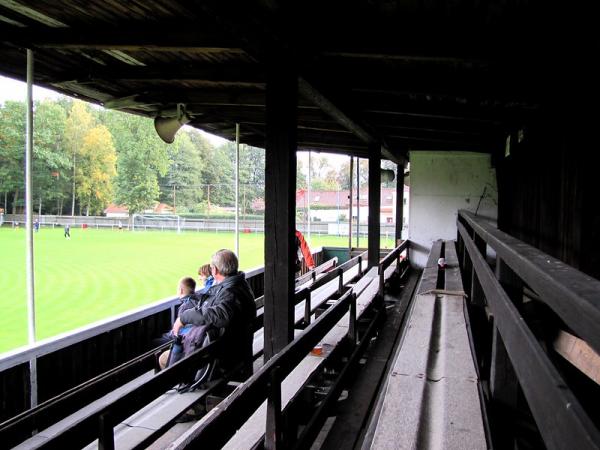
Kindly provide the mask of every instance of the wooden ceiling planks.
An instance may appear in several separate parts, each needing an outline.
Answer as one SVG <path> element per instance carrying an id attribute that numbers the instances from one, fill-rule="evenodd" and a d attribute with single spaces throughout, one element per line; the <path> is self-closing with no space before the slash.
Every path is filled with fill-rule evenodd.
<path id="1" fill-rule="evenodd" d="M 299 100 L 298 117 L 300 146 L 335 149 L 358 153 L 372 140 L 396 146 L 402 154 L 411 146 L 494 148 L 512 126 L 536 113 L 550 92 L 538 78 L 548 65 L 541 57 L 527 58 L 526 54 L 543 40 L 526 40 L 522 21 L 508 8 L 481 4 L 473 10 L 469 2 L 459 1 L 445 6 L 430 4 L 429 9 L 406 2 L 303 2 L 302 7 L 276 1 L 238 4 L 226 0 L 201 2 L 86 0 L 19 2 L 0 0 L 0 12 L 13 21 L 21 21 L 25 28 L 0 21 L 0 72 L 24 80 L 24 48 L 32 47 L 36 54 L 36 82 L 99 103 L 150 116 L 184 102 L 196 115 L 192 124 L 230 138 L 231 124 L 242 122 L 251 127 L 243 136 L 249 142 L 264 142 L 264 57 L 271 52 L 298 65 L 302 79 L 317 89 L 300 89 L 304 96 Z M 510 35 L 498 32 L 513 24 Z M 531 29 L 544 31 L 544 25 L 534 25 Z M 531 11 L 527 5 L 513 8 Z"/>

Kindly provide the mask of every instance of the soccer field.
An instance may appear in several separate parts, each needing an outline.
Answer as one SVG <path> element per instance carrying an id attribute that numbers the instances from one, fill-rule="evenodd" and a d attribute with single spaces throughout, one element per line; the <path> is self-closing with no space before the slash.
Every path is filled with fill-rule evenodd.
<path id="1" fill-rule="evenodd" d="M 234 248 L 234 234 L 207 232 L 136 232 L 72 228 L 70 241 L 64 238 L 62 228 L 42 228 L 39 233 L 34 233 L 35 265 L 36 317 L 37 339 L 43 339 L 132 309 L 161 299 L 174 296 L 178 280 L 183 276 L 197 277 L 197 270 L 200 265 L 208 263 L 211 255 L 220 248 Z M 2 311 L 0 318 L 0 353 L 27 344 L 27 311 L 25 265 L 25 229 L 0 228 L 0 304 Z M 240 234 L 240 265 L 243 270 L 263 265 L 263 234 Z M 311 246 L 316 247 L 326 245 L 347 247 L 348 237 L 313 236 Z"/>

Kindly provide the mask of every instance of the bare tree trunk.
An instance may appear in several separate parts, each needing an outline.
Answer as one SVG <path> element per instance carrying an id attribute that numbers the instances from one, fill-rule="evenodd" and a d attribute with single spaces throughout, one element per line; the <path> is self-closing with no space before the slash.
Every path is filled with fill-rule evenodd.
<path id="1" fill-rule="evenodd" d="M 42 195 L 40 191 L 39 203 L 38 214 L 38 216 L 41 216 L 42 210 Z"/>
<path id="2" fill-rule="evenodd" d="M 15 191 L 14 196 L 12 208 L 12 214 L 17 214 L 17 209 L 16 211 L 17 206 L 17 202 L 19 195 L 19 191 L 18 187 Z"/>
<path id="3" fill-rule="evenodd" d="M 76 186 L 75 182 L 76 164 L 76 156 L 74 151 L 73 156 L 73 171 L 72 192 L 72 205 L 71 216 L 73 217 L 75 214 L 75 204 Z"/>

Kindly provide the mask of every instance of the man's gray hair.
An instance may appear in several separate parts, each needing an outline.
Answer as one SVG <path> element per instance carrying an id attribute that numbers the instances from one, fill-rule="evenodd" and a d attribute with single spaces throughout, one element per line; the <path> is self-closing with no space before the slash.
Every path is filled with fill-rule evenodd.
<path id="1" fill-rule="evenodd" d="M 213 266 L 217 268 L 222 275 L 225 276 L 235 275 L 238 271 L 238 261 L 237 257 L 233 251 L 226 249 L 221 249 L 216 252 L 212 257 L 211 262 Z"/>

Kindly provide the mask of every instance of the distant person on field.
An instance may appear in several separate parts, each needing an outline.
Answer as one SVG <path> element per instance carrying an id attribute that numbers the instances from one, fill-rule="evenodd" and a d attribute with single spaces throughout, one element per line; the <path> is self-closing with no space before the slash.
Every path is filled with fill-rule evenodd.
<path id="1" fill-rule="evenodd" d="M 64 237 L 68 239 L 70 239 L 70 224 L 65 224 L 64 227 Z"/>
<path id="2" fill-rule="evenodd" d="M 123 227 L 122 221 L 120 219 L 118 222 L 118 230 L 121 231 L 122 231 Z"/>
<path id="3" fill-rule="evenodd" d="M 201 266 L 198 271 L 199 279 L 203 285 L 202 289 L 198 291 L 198 294 L 205 294 L 214 283 L 214 277 L 212 276 L 210 263 L 205 265 Z"/>
<path id="4" fill-rule="evenodd" d="M 39 229 L 40 225 L 38 220 L 36 219 L 34 222 L 33 227 L 34 225 L 34 230 L 35 232 L 39 232 Z"/>
<path id="5" fill-rule="evenodd" d="M 300 231 L 296 230 L 295 232 L 296 250 L 296 269 L 297 275 L 300 275 L 302 267 L 302 260 L 304 260 L 309 270 L 313 270 L 315 268 L 315 264 L 309 247 Z"/>
<path id="6" fill-rule="evenodd" d="M 223 345 L 223 349 L 217 356 L 221 370 L 226 373 L 242 365 L 240 376 L 244 380 L 252 374 L 253 348 L 253 323 L 256 316 L 256 306 L 253 292 L 246 280 L 244 272 L 238 272 L 238 259 L 232 251 L 222 248 L 211 257 L 211 273 L 215 280 L 214 284 L 206 293 L 201 296 L 201 303 L 195 308 L 182 312 L 173 327 L 173 334 L 177 335 L 185 325 L 207 326 L 219 330 Z"/>

